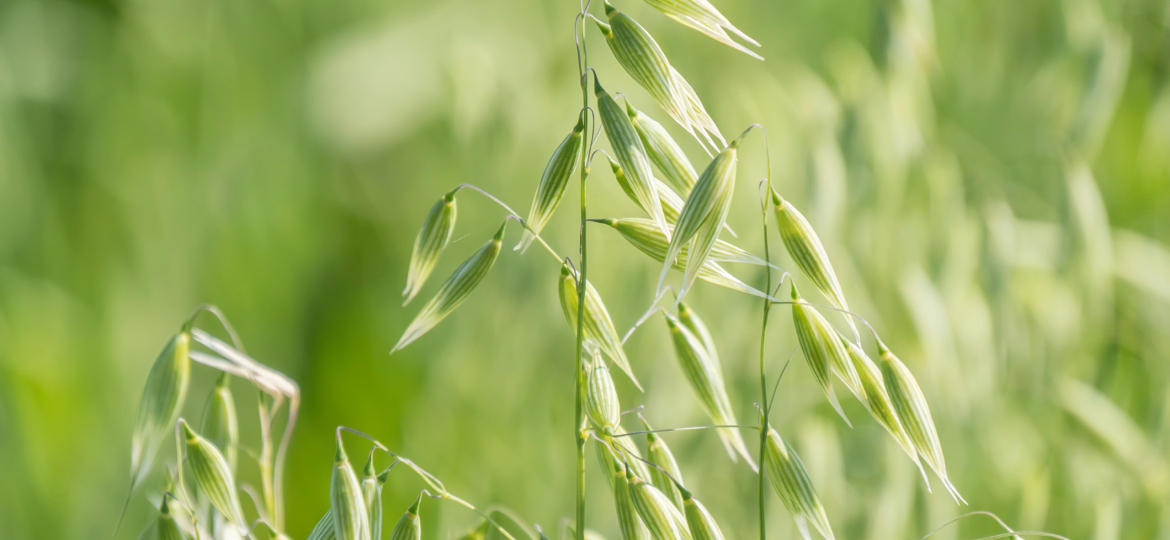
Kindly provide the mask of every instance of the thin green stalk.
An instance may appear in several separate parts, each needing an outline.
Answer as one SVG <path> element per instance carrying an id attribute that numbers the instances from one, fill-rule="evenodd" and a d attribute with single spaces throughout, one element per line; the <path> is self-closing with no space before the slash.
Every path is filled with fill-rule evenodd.
<path id="1" fill-rule="evenodd" d="M 760 540 L 766 540 L 765 457 L 769 423 L 770 404 L 766 384 L 765 357 L 766 333 L 772 299 L 765 297 L 763 301 L 763 318 L 761 325 L 759 367 L 760 373 L 762 419 L 759 433 L 760 439 L 758 478 L 758 504 Z M 768 195 L 761 202 L 761 209 L 764 246 L 766 279 L 766 292 L 772 290 L 770 252 L 767 222 L 768 210 Z M 762 125 L 754 124 L 748 130 L 758 126 L 763 134 L 767 167 L 767 195 L 772 194 L 770 148 L 766 132 Z"/>
<path id="2" fill-rule="evenodd" d="M 584 137 L 581 147 L 581 168 L 579 185 L 580 189 L 579 262 L 580 267 L 577 286 L 578 295 L 577 308 L 578 306 L 575 351 L 575 404 L 574 431 L 576 450 L 576 540 L 584 540 L 585 526 L 585 466 L 584 447 L 587 439 L 584 431 L 585 373 L 583 356 L 585 295 L 587 288 L 587 242 L 585 221 L 587 217 L 586 194 L 586 180 L 588 172 L 587 154 L 590 132 L 586 119 Z M 586 5 L 582 6 L 578 17 L 580 26 L 575 26 L 575 34 L 579 29 L 578 40 L 578 60 L 579 76 L 582 92 L 582 108 L 588 108 L 587 71 L 588 67 L 587 52 L 585 41 L 585 14 L 590 6 Z"/>

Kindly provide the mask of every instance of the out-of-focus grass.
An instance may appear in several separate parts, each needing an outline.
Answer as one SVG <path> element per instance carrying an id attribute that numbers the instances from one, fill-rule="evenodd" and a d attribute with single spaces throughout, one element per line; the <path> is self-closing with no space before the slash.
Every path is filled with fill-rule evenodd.
<path id="1" fill-rule="evenodd" d="M 431 202 L 460 181 L 484 186 L 523 213 L 548 155 L 574 122 L 579 104 L 571 29 L 576 2 L 164 0 L 7 1 L 0 10 L 0 538 L 109 538 L 124 493 L 131 423 L 149 363 L 195 304 L 214 301 L 232 317 L 252 354 L 300 381 L 306 399 L 287 477 L 290 533 L 302 538 L 326 507 L 334 425 L 347 424 L 374 434 L 443 478 L 451 490 L 473 501 L 502 503 L 551 530 L 572 511 L 572 341 L 554 294 L 558 268 L 543 255 L 506 253 L 480 291 L 435 331 L 392 358 L 385 355 L 417 308 L 398 305 L 413 235 Z M 617 4 L 648 27 L 727 134 L 759 121 L 769 129 L 776 186 L 811 218 L 827 244 L 852 305 L 873 323 L 917 375 L 933 407 L 953 480 L 975 509 L 992 510 L 1016 526 L 1085 538 L 1160 538 L 1170 534 L 1170 395 L 1166 391 L 1170 353 L 1170 12 L 1163 1 L 956 2 L 818 0 L 716 2 L 731 21 L 764 44 L 761 64 L 674 23 L 638 1 Z M 906 459 L 856 403 L 846 406 L 856 430 L 836 420 L 798 357 L 782 384 L 774 424 L 800 450 L 840 537 L 913 538 L 961 512 L 944 493 L 927 494 Z M 712 434 L 668 435 L 690 485 L 735 539 L 754 532 L 753 477 L 730 464 Z M 674 362 L 662 323 L 653 319 L 627 346 L 646 393 L 617 377 L 624 406 L 643 404 L 656 427 L 704 422 Z M 747 298 L 700 284 L 691 301 L 715 331 L 739 415 L 751 419 L 758 304 Z M 631 324 L 650 302 L 657 267 L 601 227 L 592 235 L 590 275 L 622 329 Z M 500 211 L 469 192 L 461 194 L 460 221 L 436 282 L 493 232 Z M 733 223 L 745 248 L 762 252 L 753 186 L 765 173 L 759 139 L 745 143 Z M 654 117 L 666 118 L 618 67 L 590 27 L 591 59 L 611 92 L 620 91 Z M 590 189 L 592 214 L 622 217 L 636 211 L 600 166 Z M 435 539 L 475 522 L 473 514 L 427 502 L 424 534 Z M 773 377 L 796 344 L 786 310 L 776 310 L 769 355 Z M 386 492 L 388 520 L 408 505 L 421 485 L 404 475 L 392 477 Z M 603 488 L 589 498 L 590 523 L 612 539 L 619 535 Z M 574 211 L 557 216 L 547 235 L 562 254 L 574 253 Z M 775 539 L 796 535 L 783 507 L 772 500 L 770 525 Z M 196 415 L 214 375 L 198 371 L 187 415 Z M 974 519 L 939 536 L 962 539 L 996 531 Z M 151 511 L 140 495 L 128 518 L 127 538 Z M 676 126 L 668 126 L 701 168 L 706 159 Z M 763 274 L 735 269 L 752 284 Z"/>

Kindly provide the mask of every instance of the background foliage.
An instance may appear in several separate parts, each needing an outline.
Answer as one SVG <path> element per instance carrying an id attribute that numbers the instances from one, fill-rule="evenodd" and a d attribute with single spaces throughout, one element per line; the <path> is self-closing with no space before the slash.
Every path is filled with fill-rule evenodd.
<path id="1" fill-rule="evenodd" d="M 467 500 L 505 504 L 551 531 L 572 511 L 572 335 L 554 295 L 559 268 L 538 252 L 504 255 L 480 291 L 439 328 L 392 358 L 386 354 L 418 307 L 399 306 L 413 234 L 433 200 L 461 181 L 485 187 L 523 213 L 549 154 L 575 121 L 579 100 L 571 30 L 575 1 L 11 0 L 0 6 L 0 538 L 109 538 L 124 493 L 131 423 L 149 364 L 197 302 L 214 302 L 233 319 L 253 355 L 299 381 L 306 399 L 288 470 L 289 531 L 302 538 L 327 506 L 333 427 L 342 423 L 370 432 L 431 470 Z M 953 480 L 975 509 L 992 510 L 1015 526 L 1086 538 L 1170 538 L 1170 249 L 1170 3 L 1153 1 L 722 0 L 719 9 L 764 46 L 762 64 L 676 24 L 637 0 L 616 4 L 646 26 L 696 89 L 725 134 L 759 121 L 769 128 L 777 188 L 808 214 L 825 241 L 854 308 L 869 318 L 918 377 L 933 407 Z M 841 538 L 914 538 L 962 511 L 941 491 L 927 495 L 909 462 L 855 402 L 847 405 L 854 430 L 836 419 L 798 357 L 781 386 L 773 423 L 800 451 Z M 731 464 L 711 433 L 667 435 L 688 479 L 733 539 L 754 534 L 753 476 Z M 617 377 L 624 407 L 643 404 L 656 428 L 706 422 L 673 359 L 663 323 L 653 319 L 627 347 L 646 394 Z M 702 283 L 690 300 L 713 328 L 739 416 L 751 419 L 758 303 Z M 590 273 L 621 329 L 632 323 L 651 300 L 657 268 L 609 230 L 593 233 Z M 471 192 L 462 192 L 456 238 L 428 290 L 492 233 L 502 213 Z M 762 254 L 754 184 L 764 175 L 762 146 L 756 138 L 745 144 L 732 222 L 743 246 Z M 662 121 L 665 117 L 620 69 L 590 26 L 591 57 L 605 84 Z M 636 214 L 604 167 L 594 167 L 591 214 L 618 217 Z M 477 520 L 458 508 L 423 502 L 424 535 L 443 539 Z M 787 310 L 777 308 L 769 353 L 773 377 L 796 345 Z M 597 531 L 617 538 L 611 503 L 601 489 L 592 491 L 588 513 Z M 390 517 L 407 507 L 421 485 L 396 474 L 385 491 Z M 568 210 L 545 231 L 560 252 L 575 252 L 574 212 Z M 796 536 L 783 507 L 772 498 L 771 535 Z M 191 403 L 200 404 L 215 377 L 197 369 Z M 151 511 L 140 497 L 130 511 L 127 538 Z M 972 537 L 994 531 L 974 521 L 941 537 Z M 673 124 L 670 128 L 700 168 L 707 158 Z M 737 275 L 757 285 L 763 273 L 740 267 Z M 603 485 L 590 456 L 590 483 Z"/>

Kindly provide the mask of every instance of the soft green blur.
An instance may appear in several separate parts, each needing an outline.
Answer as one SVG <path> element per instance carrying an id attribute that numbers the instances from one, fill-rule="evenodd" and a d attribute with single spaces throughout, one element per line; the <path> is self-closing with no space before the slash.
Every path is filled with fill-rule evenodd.
<path id="1" fill-rule="evenodd" d="M 524 256 L 506 249 L 490 275 L 454 315 L 394 357 L 387 354 L 415 313 L 456 265 L 495 232 L 503 211 L 471 190 L 461 191 L 454 241 L 418 300 L 401 307 L 407 262 L 417 228 L 432 203 L 458 183 L 473 182 L 525 214 L 547 158 L 576 121 L 581 102 L 571 33 L 576 1 L 8 0 L 0 4 L 0 539 L 110 539 L 128 484 L 130 431 L 148 366 L 198 303 L 215 303 L 232 319 L 251 355 L 298 380 L 305 398 L 287 472 L 288 532 L 302 539 L 327 507 L 334 428 L 341 423 L 368 432 L 438 476 L 452 492 L 476 504 L 504 504 L 557 539 L 562 519 L 573 515 L 573 337 L 555 296 L 559 265 L 536 244 Z M 933 409 L 952 479 L 971 507 L 956 507 L 935 478 L 929 495 L 909 460 L 855 400 L 838 389 L 855 429 L 837 419 L 798 353 L 780 384 L 772 424 L 800 451 L 838 538 L 912 539 L 969 510 L 991 510 L 1015 527 L 1087 539 L 1170 538 L 1170 54 L 1170 4 L 1159 0 L 1038 2 L 891 0 L 714 0 L 726 16 L 763 45 L 761 63 L 672 21 L 638 0 L 615 4 L 641 22 L 696 90 L 727 137 L 758 121 L 768 129 L 773 184 L 808 216 L 825 242 L 850 302 L 915 373 Z M 665 434 L 695 495 L 712 511 L 729 540 L 756 536 L 755 478 L 743 464 L 732 465 L 712 431 Z M 744 424 L 756 418 L 760 301 L 700 282 L 688 298 L 716 336 L 734 408 Z M 654 427 L 708 424 L 677 366 L 662 319 L 653 316 L 626 346 L 645 393 L 614 371 L 624 409 L 641 405 Z M 649 307 L 659 267 L 603 226 L 590 226 L 589 274 L 622 332 Z M 753 133 L 743 145 L 732 224 L 741 246 L 764 255 L 756 186 L 766 174 L 763 139 Z M 589 59 L 605 85 L 666 125 L 701 170 L 708 157 L 618 66 L 591 22 L 586 31 Z M 456 505 L 423 500 L 424 539 L 442 540 L 479 523 L 476 515 Z M 590 216 L 637 215 L 603 165 L 590 177 Z M 589 525 L 611 540 L 619 538 L 613 507 L 589 448 Z M 259 477 L 248 453 L 258 448 L 254 394 L 235 381 L 242 436 L 241 477 L 254 486 Z M 773 380 L 796 346 L 788 307 L 774 309 L 766 357 Z M 131 504 L 120 538 L 134 538 L 151 519 L 165 478 L 159 467 Z M 544 237 L 576 263 L 576 181 Z M 384 492 L 388 530 L 424 486 L 400 466 Z M 198 419 L 217 374 L 197 365 L 184 415 Z M 1002 531 L 987 517 L 972 517 L 933 538 L 973 538 Z M 799 537 L 786 509 L 769 493 L 769 538 Z M 756 267 L 729 266 L 742 280 L 763 288 L 764 273 Z M 770 255 L 783 267 L 794 269 L 772 226 Z M 369 445 L 352 436 L 349 453 L 359 468 Z M 198 325 L 223 336 L 212 318 L 202 316 Z M 505 246 L 520 240 L 520 228 L 510 224 Z"/>

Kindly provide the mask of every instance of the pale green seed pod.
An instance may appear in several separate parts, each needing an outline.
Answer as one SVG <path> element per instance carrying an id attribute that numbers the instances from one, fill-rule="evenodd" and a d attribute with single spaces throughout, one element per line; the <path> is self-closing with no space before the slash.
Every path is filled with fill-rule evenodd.
<path id="1" fill-rule="evenodd" d="M 909 369 L 878 339 L 880 353 L 881 371 L 887 392 L 899 419 L 922 459 L 933 469 L 956 502 L 966 502 L 948 478 L 942 447 L 925 396 Z"/>
<path id="2" fill-rule="evenodd" d="M 857 371 L 864 391 L 866 407 L 878 423 L 883 426 L 899 446 L 904 450 L 920 471 L 929 491 L 930 487 L 929 481 L 918 457 L 916 449 L 898 417 L 893 404 L 885 387 L 883 377 L 879 367 L 866 355 L 862 349 L 838 334 L 845 346 L 850 359 Z"/>
<path id="3" fill-rule="evenodd" d="M 627 479 L 622 464 L 614 462 L 611 467 L 610 486 L 613 494 L 619 526 L 623 540 L 651 540 L 651 534 L 639 516 L 632 500 Z"/>
<path id="4" fill-rule="evenodd" d="M 738 423 L 729 399 L 719 365 L 711 358 L 709 350 L 695 334 L 685 325 L 667 315 L 665 319 L 670 333 L 679 364 L 697 398 L 714 425 L 734 425 Z M 737 455 L 742 456 L 753 469 L 757 468 L 738 429 L 732 428 L 717 428 L 717 432 L 733 462 L 737 460 Z M 680 315 L 687 310 L 690 321 L 704 330 L 706 329 L 692 311 L 680 306 Z"/>
<path id="5" fill-rule="evenodd" d="M 386 474 L 379 476 L 374 467 L 373 453 L 371 453 L 364 468 L 360 484 L 363 499 L 369 521 L 372 540 L 380 540 L 382 531 L 382 501 L 381 496 Z"/>
<path id="6" fill-rule="evenodd" d="M 639 516 L 648 529 L 653 540 L 691 540 L 689 531 L 686 527 L 684 518 L 668 497 L 652 485 L 646 482 L 627 469 L 626 476 L 631 499 Z"/>
<path id="7" fill-rule="evenodd" d="M 698 31 L 720 42 L 757 59 L 764 60 L 761 56 L 733 40 L 726 32 L 730 31 L 757 48 L 760 44 L 742 32 L 733 25 L 713 6 L 705 0 L 646 0 L 647 4 L 680 23 Z"/>
<path id="8" fill-rule="evenodd" d="M 683 510 L 683 500 L 678 484 L 682 484 L 681 472 L 673 455 L 666 443 L 654 433 L 647 433 L 647 457 L 650 462 L 659 467 L 650 467 L 650 479 L 652 484 L 671 500 L 679 511 Z M 643 420 L 647 431 L 652 431 L 651 427 Z"/>
<path id="9" fill-rule="evenodd" d="M 647 152 L 650 160 L 665 177 L 668 183 L 684 197 L 688 195 L 696 183 L 698 175 L 690 161 L 682 150 L 662 125 L 633 107 L 627 98 L 626 103 L 627 113 Z"/>
<path id="10" fill-rule="evenodd" d="M 718 233 L 725 222 L 735 184 L 738 138 L 716 156 L 703 172 L 689 196 L 681 213 L 667 249 L 656 293 L 660 293 L 667 273 L 684 247 L 688 246 L 688 256 L 682 285 L 679 290 L 680 302 L 716 243 Z"/>
<path id="11" fill-rule="evenodd" d="M 620 422 L 620 406 L 616 390 L 608 369 L 599 356 L 595 358 L 594 365 L 588 377 L 586 397 L 586 413 L 594 428 L 600 432 L 611 435 Z"/>
<path id="12" fill-rule="evenodd" d="M 461 264 L 447 280 L 436 294 L 415 317 L 391 352 L 391 354 L 403 348 L 429 331 L 458 307 L 478 285 L 491 269 L 500 253 L 506 224 L 506 220 L 491 239 Z"/>
<path id="13" fill-rule="evenodd" d="M 620 337 L 599 294 L 591 283 L 587 283 L 585 298 L 583 330 L 585 338 L 593 341 L 631 380 L 640 389 L 642 389 L 630 366 L 622 345 Z M 578 294 L 574 272 L 567 264 L 563 264 L 559 284 L 559 294 L 562 308 L 571 329 L 577 330 Z"/>
<path id="14" fill-rule="evenodd" d="M 220 375 L 205 408 L 201 429 L 204 436 L 219 448 L 223 453 L 233 474 L 236 474 L 237 468 L 239 437 L 238 419 L 233 396 L 230 387 L 230 375 L 225 372 Z"/>
<path id="15" fill-rule="evenodd" d="M 773 191 L 772 196 L 775 215 L 781 237 L 787 251 L 803 272 L 835 307 L 845 311 L 849 310 L 845 297 L 823 245 L 815 231 L 804 216 L 791 204 Z M 858 335 L 856 327 L 851 317 L 843 314 L 854 335 Z"/>
<path id="16" fill-rule="evenodd" d="M 421 524 L 419 516 L 419 507 L 422 495 L 420 494 L 417 499 L 399 519 L 391 533 L 390 540 L 421 540 Z"/>
<path id="17" fill-rule="evenodd" d="M 179 420 L 186 442 L 185 447 L 186 461 L 191 470 L 196 492 L 205 499 L 234 527 L 243 535 L 247 534 L 249 529 L 243 515 L 231 469 L 224 456 L 213 443 L 194 432 L 185 420 Z"/>
<path id="18" fill-rule="evenodd" d="M 697 131 L 703 136 L 711 147 L 718 148 L 709 136 L 714 135 L 724 141 L 690 87 L 672 66 L 659 46 L 646 30 L 635 21 L 606 2 L 605 9 L 610 24 L 597 22 L 611 51 L 628 74 L 675 120 L 702 144 Z"/>
<path id="19" fill-rule="evenodd" d="M 670 187 L 654 177 L 653 182 L 665 218 L 668 225 L 674 225 L 685 203 Z M 631 186 L 620 164 L 607 156 L 612 171 L 616 180 L 623 191 L 633 202 L 641 207 L 641 204 Z M 649 211 L 643 206 L 643 210 Z"/>
<path id="20" fill-rule="evenodd" d="M 172 433 L 186 395 L 190 377 L 190 361 L 189 357 L 190 335 L 185 329 L 171 339 L 157 358 L 150 371 L 141 398 L 132 438 L 130 479 L 132 487 L 140 482 L 149 472 L 153 461 L 162 443 Z"/>
<path id="21" fill-rule="evenodd" d="M 576 125 L 555 150 L 546 166 L 539 183 L 525 224 L 538 234 L 548 222 L 561 200 L 576 165 L 582 142 L 582 132 L 584 128 L 584 118 L 583 115 Z M 521 242 L 513 249 L 526 250 L 535 237 L 531 231 L 525 230 Z"/>
<path id="22" fill-rule="evenodd" d="M 717 523 L 707 509 L 685 489 L 681 489 L 683 500 L 684 512 L 689 530 L 693 540 L 724 540 L 723 534 Z"/>
<path id="23" fill-rule="evenodd" d="M 678 319 L 682 326 L 698 339 L 713 365 L 721 371 L 721 362 L 714 341 L 713 336 L 706 325 L 694 310 L 685 304 L 680 303 L 678 307 Z M 717 255 L 718 243 L 716 247 L 712 252 L 712 259 Z"/>
<path id="24" fill-rule="evenodd" d="M 432 206 L 424 220 L 414 244 L 410 261 L 406 286 L 402 293 L 405 298 L 403 305 L 407 305 L 421 289 L 436 265 L 453 232 L 457 214 L 456 197 L 456 189 L 445 195 Z"/>
<path id="25" fill-rule="evenodd" d="M 615 101 L 601 86 L 595 74 L 594 86 L 600 119 L 616 160 L 624 171 L 630 191 L 640 207 L 647 211 L 658 227 L 665 232 L 669 229 L 659 198 L 647 153 L 629 118 Z"/>
<path id="26" fill-rule="evenodd" d="M 164 496 L 161 503 L 159 515 L 156 526 L 156 536 L 157 540 L 187 540 L 185 536 L 171 514 L 169 508 L 169 504 L 168 497 Z"/>
<path id="27" fill-rule="evenodd" d="M 866 402 L 858 374 L 840 340 L 837 332 L 817 310 L 800 297 L 796 286 L 792 283 L 792 310 L 794 325 L 803 354 L 814 375 L 833 407 L 851 428 L 851 423 L 842 410 L 837 400 L 830 377 L 830 372 L 836 374 L 862 401 Z"/>
<path id="28" fill-rule="evenodd" d="M 311 531 L 307 540 L 333 540 L 336 538 L 334 528 L 334 523 L 332 510 L 327 510 Z"/>
<path id="29" fill-rule="evenodd" d="M 334 524 L 333 530 L 336 540 L 371 540 L 368 517 L 360 485 L 353 468 L 348 460 L 339 436 L 332 475 L 330 494 L 331 508 Z"/>
<path id="30" fill-rule="evenodd" d="M 622 470 L 624 475 L 624 468 L 627 464 L 638 477 L 645 478 L 650 478 L 649 466 L 640 459 L 642 455 L 637 446 L 624 434 L 628 433 L 619 424 L 614 430 L 613 437 L 606 437 L 603 433 L 601 437 L 606 443 L 596 445 L 598 458 L 602 470 L 612 470 L 616 467 Z M 618 458 L 608 444 L 618 446 L 628 459 L 624 460 Z M 613 488 L 612 480 L 609 475 L 603 475 L 611 489 Z"/>
<path id="31" fill-rule="evenodd" d="M 793 516 L 803 536 L 809 538 L 806 522 L 811 522 L 826 540 L 835 539 L 822 504 L 817 496 L 803 464 L 793 448 L 773 429 L 769 427 L 764 460 L 769 479 L 776 492 Z"/>

